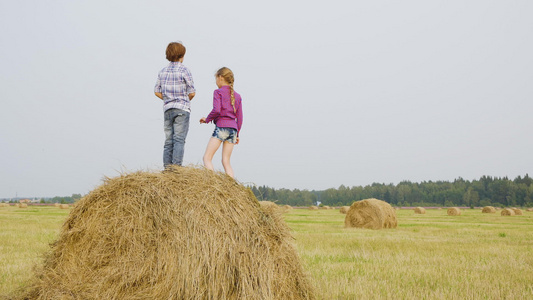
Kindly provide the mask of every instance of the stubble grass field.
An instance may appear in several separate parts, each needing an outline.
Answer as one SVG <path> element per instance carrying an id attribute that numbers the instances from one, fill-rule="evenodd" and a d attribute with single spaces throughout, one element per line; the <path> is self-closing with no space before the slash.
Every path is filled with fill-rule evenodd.
<path id="1" fill-rule="evenodd" d="M 484 214 L 478 209 L 463 210 L 461 216 L 448 216 L 445 210 L 428 210 L 425 215 L 416 214 L 411 210 L 397 210 L 399 228 L 382 230 L 344 229 L 344 214 L 340 214 L 338 209 L 313 211 L 304 209 L 294 209 L 285 214 L 285 219 L 295 238 L 295 245 L 319 299 L 533 299 L 533 212 L 526 212 L 521 216 L 502 217 L 499 212 L 492 214 Z M 24 285 L 32 276 L 32 267 L 41 262 L 42 256 L 48 249 L 48 244 L 55 240 L 69 211 L 53 207 L 43 207 L 31 206 L 25 209 L 13 207 L 0 207 L 0 295 L 9 294 Z"/>

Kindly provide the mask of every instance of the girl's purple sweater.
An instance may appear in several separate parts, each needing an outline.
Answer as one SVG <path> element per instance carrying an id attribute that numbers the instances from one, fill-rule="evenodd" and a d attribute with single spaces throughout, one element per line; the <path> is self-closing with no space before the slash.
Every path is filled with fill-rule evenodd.
<path id="1" fill-rule="evenodd" d="M 234 91 L 235 103 L 235 113 L 231 103 L 230 86 L 223 86 L 218 89 L 214 91 L 213 98 L 213 109 L 209 114 L 206 119 L 206 123 L 212 122 L 213 120 L 217 127 L 227 127 L 236 129 L 238 131 L 237 135 L 238 137 L 242 124 L 243 120 L 242 105 L 242 101 L 241 97 L 238 93 Z"/>

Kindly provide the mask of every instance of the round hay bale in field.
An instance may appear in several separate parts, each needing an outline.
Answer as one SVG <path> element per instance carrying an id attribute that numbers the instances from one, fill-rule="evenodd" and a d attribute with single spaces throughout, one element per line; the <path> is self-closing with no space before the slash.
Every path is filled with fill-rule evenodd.
<path id="1" fill-rule="evenodd" d="M 484 208 L 483 206 L 482 213 L 496 213 L 496 208 L 492 206 L 485 206 Z"/>
<path id="2" fill-rule="evenodd" d="M 289 229 L 279 210 L 268 211 L 240 184 L 227 175 L 202 168 L 186 167 L 172 167 L 169 172 L 138 172 L 105 179 L 103 184 L 78 201 L 63 225 L 58 240 L 52 244 L 43 266 L 37 268 L 36 275 L 19 299 L 314 299 L 314 292 L 303 270 L 293 244 Z"/>
<path id="3" fill-rule="evenodd" d="M 293 207 L 289 205 L 285 205 L 282 207 L 285 212 L 289 211 L 293 209 Z"/>
<path id="4" fill-rule="evenodd" d="M 514 210 L 506 208 L 501 210 L 501 216 L 514 216 L 515 214 Z"/>
<path id="5" fill-rule="evenodd" d="M 517 215 L 523 215 L 523 211 L 521 209 L 515 208 L 513 210 L 516 216 Z"/>
<path id="6" fill-rule="evenodd" d="M 316 206 L 311 206 L 310 205 L 309 210 L 317 210 L 320 209 Z"/>
<path id="7" fill-rule="evenodd" d="M 448 208 L 447 213 L 448 215 L 453 216 L 460 216 L 461 214 L 461 210 L 457 207 L 450 207 L 452 208 Z"/>
<path id="8" fill-rule="evenodd" d="M 533 208 L 530 208 L 526 209 L 526 211 L 531 212 L 533 212 Z"/>
<path id="9" fill-rule="evenodd" d="M 56 207 L 60 207 L 61 204 L 59 203 L 54 203 L 55 208 Z"/>
<path id="10" fill-rule="evenodd" d="M 340 209 L 340 213 L 345 214 L 347 213 L 350 208 L 350 206 L 342 206 Z"/>
<path id="11" fill-rule="evenodd" d="M 425 214 L 426 212 L 425 208 L 421 207 L 415 207 L 414 210 L 415 214 Z"/>
<path id="12" fill-rule="evenodd" d="M 354 202 L 348 211 L 345 218 L 345 227 L 348 228 L 352 227 L 372 229 L 395 228 L 397 227 L 397 219 L 395 210 L 387 202 L 372 198 L 373 199 L 368 199 Z"/>
<path id="13" fill-rule="evenodd" d="M 69 209 L 70 206 L 67 204 L 60 204 L 59 207 L 61 209 Z"/>
<path id="14" fill-rule="evenodd" d="M 26 208 L 29 206 L 25 203 L 20 203 L 16 206 L 18 206 L 18 208 Z"/>
<path id="15" fill-rule="evenodd" d="M 0 207 L 8 207 L 9 205 L 10 204 L 4 203 L 0 203 Z"/>
<path id="16" fill-rule="evenodd" d="M 325 210 L 332 208 L 329 206 L 324 206 L 320 208 L 323 209 L 327 209 Z"/>

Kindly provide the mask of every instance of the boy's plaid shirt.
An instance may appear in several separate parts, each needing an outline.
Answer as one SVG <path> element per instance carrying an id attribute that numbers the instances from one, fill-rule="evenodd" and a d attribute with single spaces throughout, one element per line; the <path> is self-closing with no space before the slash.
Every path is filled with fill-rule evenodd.
<path id="1" fill-rule="evenodd" d="M 173 108 L 175 108 L 190 112 L 190 101 L 188 95 L 195 92 L 194 84 L 191 72 L 181 62 L 170 62 L 170 64 L 159 72 L 157 81 L 155 87 L 155 92 L 162 93 L 164 102 L 164 111 Z"/>

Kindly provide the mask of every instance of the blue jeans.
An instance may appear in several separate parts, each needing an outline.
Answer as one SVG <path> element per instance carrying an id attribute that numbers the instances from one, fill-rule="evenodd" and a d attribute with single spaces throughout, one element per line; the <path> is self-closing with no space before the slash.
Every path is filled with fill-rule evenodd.
<path id="1" fill-rule="evenodd" d="M 185 140 L 189 129 L 189 121 L 190 113 L 176 108 L 165 110 L 164 117 L 164 130 L 166 138 L 164 146 L 163 161 L 165 168 L 169 165 L 182 165 L 183 160 Z"/>

